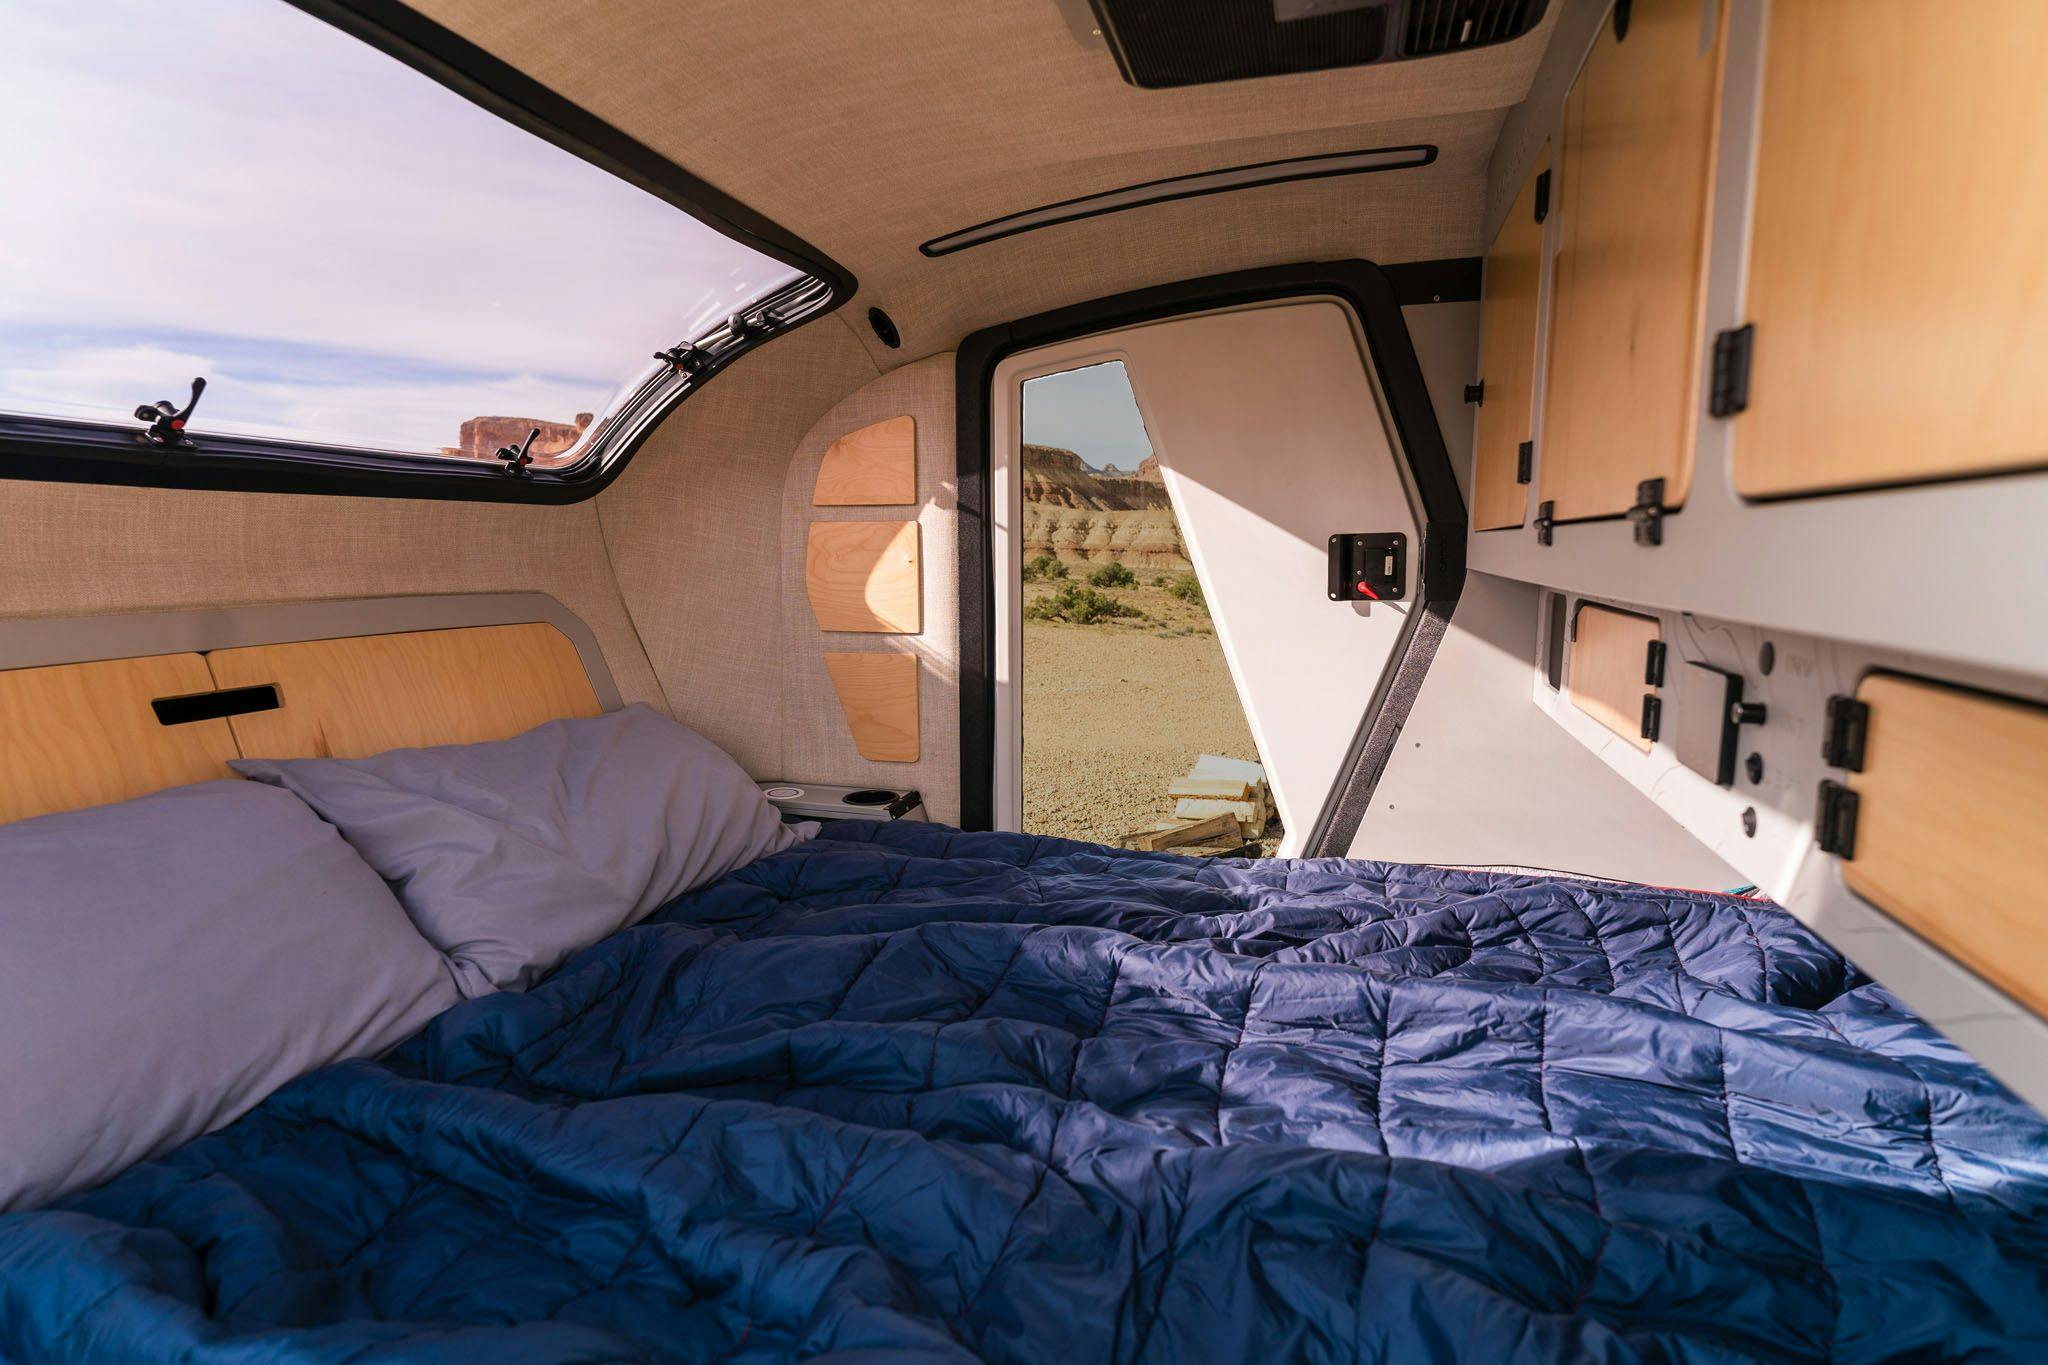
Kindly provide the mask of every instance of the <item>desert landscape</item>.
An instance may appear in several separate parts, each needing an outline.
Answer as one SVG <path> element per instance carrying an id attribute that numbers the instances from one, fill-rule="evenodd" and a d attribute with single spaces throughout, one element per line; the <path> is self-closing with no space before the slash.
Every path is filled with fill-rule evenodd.
<path id="1" fill-rule="evenodd" d="M 1024 446 L 1024 827 L 1030 831 L 1109 843 L 1172 818 L 1179 803 L 1170 791 L 1203 753 L 1256 762 L 1259 757 L 1154 459 L 1133 470 L 1095 469 L 1070 449 Z M 1282 834 L 1276 818 L 1257 839 L 1263 853 L 1270 853 Z"/>

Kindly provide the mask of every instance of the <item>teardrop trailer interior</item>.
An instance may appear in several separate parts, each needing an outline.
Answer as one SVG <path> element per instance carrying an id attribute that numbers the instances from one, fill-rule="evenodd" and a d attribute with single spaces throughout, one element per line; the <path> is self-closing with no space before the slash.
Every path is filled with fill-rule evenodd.
<path id="1" fill-rule="evenodd" d="M 0 181 L 0 1359 L 2035 1360 L 2048 1350 L 2048 638 L 2040 605 L 2048 499 L 2046 10 L 2026 0 L 1190 0 L 656 4 L 511 0 L 1 0 Z"/>

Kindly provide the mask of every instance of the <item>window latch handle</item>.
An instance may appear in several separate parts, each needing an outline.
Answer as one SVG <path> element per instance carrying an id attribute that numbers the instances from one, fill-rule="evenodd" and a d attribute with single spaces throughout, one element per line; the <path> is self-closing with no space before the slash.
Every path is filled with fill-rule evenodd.
<path id="1" fill-rule="evenodd" d="M 195 377 L 191 382 L 190 398 L 182 410 L 175 408 L 169 399 L 138 406 L 134 413 L 135 419 L 149 424 L 141 436 L 154 444 L 165 446 L 188 446 L 192 443 L 184 434 L 185 427 L 207 385 L 204 377 Z"/>
<path id="2" fill-rule="evenodd" d="M 515 477 L 522 476 L 527 466 L 534 462 L 530 450 L 531 446 L 540 433 L 540 427 L 531 428 L 527 437 L 516 447 L 508 445 L 497 450 L 495 458 L 505 462 L 505 473 Z"/>
<path id="3" fill-rule="evenodd" d="M 686 341 L 668 349 L 654 353 L 653 358 L 679 373 L 692 376 L 699 374 L 708 366 L 710 359 L 709 352 Z"/>

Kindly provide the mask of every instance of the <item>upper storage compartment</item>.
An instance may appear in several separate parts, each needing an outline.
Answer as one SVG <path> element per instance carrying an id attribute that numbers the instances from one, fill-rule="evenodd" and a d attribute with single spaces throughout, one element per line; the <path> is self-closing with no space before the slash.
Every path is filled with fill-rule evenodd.
<path id="1" fill-rule="evenodd" d="M 1644 480 L 1663 479 L 1662 507 L 1682 505 L 1691 482 L 1698 387 L 1708 192 L 1714 145 L 1722 42 L 1716 5 L 1703 10 L 1697 0 L 1637 0 L 1621 5 L 1597 39 L 1566 100 L 1556 182 L 1559 241 L 1555 264 L 1538 495 L 1558 521 L 1623 515 L 1635 505 Z"/>
<path id="2" fill-rule="evenodd" d="M 1735 422 L 1732 467 L 1736 490 L 1754 499 L 1984 474 L 2048 464 L 2048 272 L 2042 264 L 2048 238 L 2048 136 L 2048 7 L 2035 0 L 1987 0 L 1958 9 L 1900 0 L 1802 0 L 1769 7 L 1744 318 L 1755 327 L 1747 408 Z"/>
<path id="3" fill-rule="evenodd" d="M 1550 187 L 1547 149 L 1530 173 L 1485 258 L 1481 301 L 1480 404 L 1475 419 L 1472 525 L 1479 530 L 1521 526 L 1526 515 L 1526 486 L 1531 476 L 1533 400 L 1543 242 Z"/>

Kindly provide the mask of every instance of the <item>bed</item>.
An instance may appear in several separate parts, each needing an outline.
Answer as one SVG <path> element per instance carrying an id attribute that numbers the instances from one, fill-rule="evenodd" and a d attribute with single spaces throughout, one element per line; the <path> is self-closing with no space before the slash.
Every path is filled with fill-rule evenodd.
<path id="1" fill-rule="evenodd" d="M 0 1218 L 0 1359 L 39 1360 L 1417 1360 L 2041 1359 L 2048 1332 L 2048 1125 L 1841 957 L 1770 904 L 1697 892 L 1356 862 L 1205 862 L 1023 836 L 850 823 L 731 873 L 576 955 L 533 988 L 465 1000 L 382 1061 L 349 1061 L 300 1078 L 231 1126 L 46 1209 Z"/>

